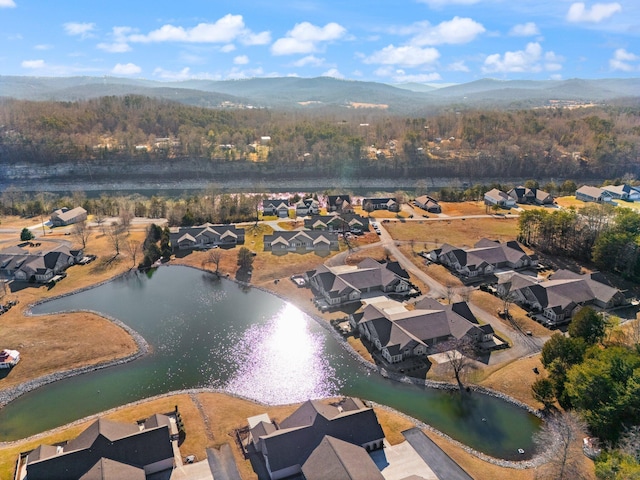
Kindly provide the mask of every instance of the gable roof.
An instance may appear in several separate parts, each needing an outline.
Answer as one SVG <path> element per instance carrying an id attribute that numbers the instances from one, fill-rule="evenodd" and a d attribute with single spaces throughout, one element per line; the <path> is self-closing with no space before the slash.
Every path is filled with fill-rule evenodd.
<path id="1" fill-rule="evenodd" d="M 138 480 L 146 480 L 145 470 L 141 468 L 105 458 L 101 458 L 85 474 L 81 476 L 79 480 L 113 480 L 117 479 Z"/>
<path id="2" fill-rule="evenodd" d="M 374 462 L 363 448 L 327 435 L 313 451 L 307 460 L 302 466 L 302 470 L 307 480 L 384 480 L 383 476 Z"/>

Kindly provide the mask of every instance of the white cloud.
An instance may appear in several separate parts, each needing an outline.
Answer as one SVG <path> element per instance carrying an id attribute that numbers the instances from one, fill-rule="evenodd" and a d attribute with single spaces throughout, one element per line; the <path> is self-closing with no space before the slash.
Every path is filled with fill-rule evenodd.
<path id="1" fill-rule="evenodd" d="M 390 45 L 376 52 L 364 59 L 364 63 L 374 64 L 393 65 L 410 66 L 415 67 L 433 63 L 439 58 L 440 54 L 435 48 L 422 48 L 415 46 L 403 46 L 397 47 Z"/>
<path id="2" fill-rule="evenodd" d="M 40 45 L 35 45 L 34 48 L 36 50 L 44 51 L 49 50 L 53 48 L 53 46 L 49 44 L 38 44 Z"/>
<path id="3" fill-rule="evenodd" d="M 321 76 L 326 77 L 331 77 L 339 79 L 343 79 L 345 78 L 343 74 L 341 74 L 337 68 L 332 68 L 321 74 Z"/>
<path id="4" fill-rule="evenodd" d="M 45 60 L 39 59 L 37 60 L 26 60 L 21 62 L 21 66 L 24 68 L 33 69 L 41 69 L 45 67 L 46 65 L 44 61 Z"/>
<path id="5" fill-rule="evenodd" d="M 319 58 L 313 55 L 308 55 L 292 63 L 294 66 L 299 67 L 309 66 L 318 67 L 322 66 L 326 63 L 324 58 Z"/>
<path id="6" fill-rule="evenodd" d="M 227 44 L 220 48 L 220 51 L 224 53 L 228 53 L 236 50 L 236 46 L 233 44 Z"/>
<path id="7" fill-rule="evenodd" d="M 295 25 L 293 29 L 287 32 L 286 36 L 278 39 L 271 47 L 271 52 L 275 55 L 303 54 L 315 52 L 320 48 L 319 44 L 323 42 L 329 42 L 337 40 L 345 36 L 346 32 L 345 28 L 338 24 L 333 22 L 327 24 L 323 27 L 319 27 L 307 22 L 303 22 Z"/>
<path id="8" fill-rule="evenodd" d="M 129 27 L 117 26 L 112 28 L 112 32 L 110 35 L 113 40 L 112 42 L 102 42 L 97 45 L 97 48 L 112 53 L 123 53 L 131 50 L 127 36 L 134 30 Z"/>
<path id="9" fill-rule="evenodd" d="M 239 55 L 241 56 L 237 56 L 233 59 L 233 63 L 237 65 L 244 65 L 249 63 L 249 59 L 248 56 L 244 55 Z"/>
<path id="10" fill-rule="evenodd" d="M 509 33 L 512 36 L 530 36 L 539 35 L 540 32 L 537 26 L 534 22 L 528 22 L 523 24 L 518 24 L 513 27 L 512 28 Z"/>
<path id="11" fill-rule="evenodd" d="M 618 3 L 595 3 L 590 9 L 586 7 L 585 3 L 581 2 L 575 2 L 570 7 L 567 14 L 567 20 L 571 22 L 585 22 L 598 23 L 621 11 L 623 7 Z"/>
<path id="12" fill-rule="evenodd" d="M 0 8 L 15 8 L 16 6 L 15 2 L 12 0 L 0 0 Z"/>
<path id="13" fill-rule="evenodd" d="M 228 43 L 238 40 L 248 45 L 266 44 L 270 41 L 270 32 L 253 33 L 245 27 L 242 15 L 234 15 L 228 14 L 213 23 L 201 23 L 191 28 L 167 24 L 158 29 L 145 34 L 133 34 L 128 37 L 129 42 L 144 43 L 174 42 L 195 43 Z"/>
<path id="14" fill-rule="evenodd" d="M 513 51 L 507 51 L 503 55 L 497 54 L 493 54 L 486 57 L 482 70 L 484 73 L 503 72 L 539 72 L 544 70 L 549 71 L 556 71 L 561 69 L 563 58 L 557 55 L 553 52 L 548 52 L 544 53 L 540 44 L 536 42 L 532 42 L 526 45 L 525 50 Z"/>
<path id="15" fill-rule="evenodd" d="M 609 61 L 609 65 L 611 70 L 615 70 L 627 72 L 640 71 L 640 56 L 632 53 L 622 48 L 615 50 L 614 55 Z M 637 62 L 634 65 L 633 62 Z"/>
<path id="16" fill-rule="evenodd" d="M 68 22 L 63 24 L 63 28 L 68 35 L 79 36 L 84 39 L 90 37 L 95 28 L 95 23 L 86 23 Z"/>
<path id="17" fill-rule="evenodd" d="M 258 67 L 259 68 L 245 70 L 241 70 L 235 67 L 226 75 L 226 79 L 238 79 L 253 78 L 259 76 L 263 76 L 264 72 L 262 68 Z"/>
<path id="18" fill-rule="evenodd" d="M 139 66 L 132 63 L 123 64 L 118 63 L 114 67 L 111 72 L 112 74 L 119 75 L 135 75 L 141 73 L 142 69 Z"/>
<path id="19" fill-rule="evenodd" d="M 437 25 L 432 27 L 428 22 L 420 22 L 414 25 L 419 28 L 419 32 L 411 39 L 410 44 L 419 46 L 447 44 L 462 44 L 471 42 L 479 35 L 486 31 L 483 25 L 470 18 L 463 18 L 456 16 L 452 20 L 444 21 Z"/>

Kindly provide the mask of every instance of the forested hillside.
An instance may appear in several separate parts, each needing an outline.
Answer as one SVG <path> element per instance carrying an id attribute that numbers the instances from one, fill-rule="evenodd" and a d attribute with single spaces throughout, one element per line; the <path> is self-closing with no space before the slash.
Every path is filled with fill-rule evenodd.
<path id="1" fill-rule="evenodd" d="M 113 96 L 77 102 L 39 102 L 5 99 L 0 102 L 0 163 L 24 162 L 43 166 L 76 161 L 99 164 L 103 161 L 137 163 L 145 165 L 195 159 L 227 164 L 234 162 L 251 170 L 257 164 L 276 167 L 285 166 L 292 171 L 325 173 L 349 167 L 366 175 L 412 176 L 535 177 L 610 178 L 628 173 L 639 174 L 640 106 L 597 106 L 578 108 L 547 108 L 513 111 L 452 109 L 436 115 L 419 118 L 408 118 L 370 109 L 336 109 L 290 110 L 201 108 L 141 96 L 127 95 L 122 97 Z"/>

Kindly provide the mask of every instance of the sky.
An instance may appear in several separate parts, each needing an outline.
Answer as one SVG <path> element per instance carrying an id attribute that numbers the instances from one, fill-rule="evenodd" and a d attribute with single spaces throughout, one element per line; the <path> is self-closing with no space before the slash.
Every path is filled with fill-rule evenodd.
<path id="1" fill-rule="evenodd" d="M 553 0 L 227 0 L 72 0 L 0 0 L 0 75 L 59 76 L 111 76 L 152 79 L 161 81 L 199 79 L 219 80 L 287 76 L 310 77 L 322 76 L 396 84 L 413 82 L 444 85 L 490 78 L 509 80 L 523 79 L 616 78 L 640 77 L 640 0 L 593 1 Z"/>

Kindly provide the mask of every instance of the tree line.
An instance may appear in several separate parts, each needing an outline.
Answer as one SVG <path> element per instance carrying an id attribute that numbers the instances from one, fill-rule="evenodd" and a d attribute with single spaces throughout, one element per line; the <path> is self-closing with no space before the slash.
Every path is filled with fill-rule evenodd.
<path id="1" fill-rule="evenodd" d="M 519 218 L 519 240 L 525 244 L 536 248 L 541 252 L 573 258 L 582 261 L 592 262 L 600 270 L 618 273 L 627 278 L 636 280 L 640 278 L 640 213 L 628 208 L 618 208 L 605 204 L 588 204 L 578 210 L 574 208 L 553 210 L 535 209 L 521 212 Z"/>
<path id="2" fill-rule="evenodd" d="M 145 163 L 175 161 L 179 159 L 204 159 L 214 162 L 241 162 L 250 170 L 257 162 L 316 172 L 334 173 L 347 170 L 384 172 L 389 175 L 500 177 L 518 176 L 601 177 L 636 173 L 640 130 L 640 107 L 604 106 L 571 110 L 558 108 L 508 111 L 452 110 L 418 118 L 411 118 L 380 112 L 313 110 L 273 111 L 264 109 L 238 110 L 203 108 L 135 95 L 113 96 L 76 102 L 38 102 L 8 99 L 0 100 L 0 157 L 3 162 L 25 161 L 30 163 L 51 164 L 70 161 L 97 162 L 108 160 Z M 262 136 L 270 136 L 267 156 L 256 155 L 256 148 Z"/>

